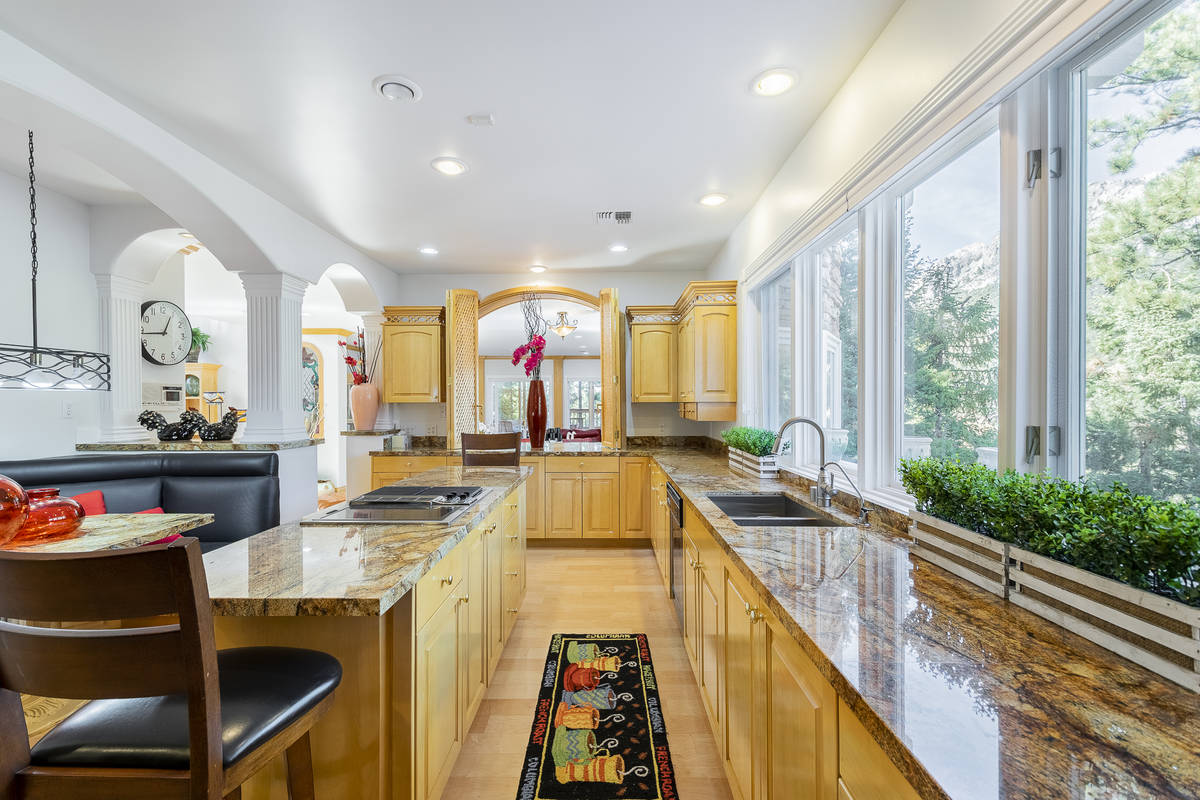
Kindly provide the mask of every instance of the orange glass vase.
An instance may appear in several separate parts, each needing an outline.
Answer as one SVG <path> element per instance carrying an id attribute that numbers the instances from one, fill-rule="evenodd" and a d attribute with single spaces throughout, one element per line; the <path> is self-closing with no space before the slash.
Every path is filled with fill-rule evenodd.
<path id="1" fill-rule="evenodd" d="M 59 496 L 59 490 L 51 488 L 27 489 L 29 501 L 29 513 L 23 525 L 15 538 L 14 543 L 68 535 L 80 527 L 86 514 L 82 506 L 75 499 Z"/>
<path id="2" fill-rule="evenodd" d="M 26 492 L 17 482 L 0 474 L 0 546 L 5 545 L 16 536 L 28 517 L 29 511 L 29 500 Z"/>

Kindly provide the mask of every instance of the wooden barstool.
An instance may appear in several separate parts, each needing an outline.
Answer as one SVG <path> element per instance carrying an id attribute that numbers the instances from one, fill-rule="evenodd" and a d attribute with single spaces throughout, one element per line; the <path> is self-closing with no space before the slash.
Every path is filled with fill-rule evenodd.
<path id="1" fill-rule="evenodd" d="M 463 466 L 520 466 L 520 447 L 521 437 L 520 433 L 474 434 L 463 433 L 461 447 Z"/>
<path id="2" fill-rule="evenodd" d="M 76 554 L 39 554 L 0 551 L 0 797 L 16 800 L 216 800 L 241 797 L 240 785 L 277 755 L 285 754 L 291 800 L 314 800 L 309 730 L 328 707 L 342 674 L 341 664 L 329 654 L 296 648 L 256 647 L 217 651 L 201 551 L 196 538 L 184 538 L 164 545 Z M 93 700 L 61 723 L 30 749 L 20 693 L 47 697 Z M 177 614 L 177 623 L 122 629 L 52 629 L 10 621 L 69 622 L 134 619 Z"/>

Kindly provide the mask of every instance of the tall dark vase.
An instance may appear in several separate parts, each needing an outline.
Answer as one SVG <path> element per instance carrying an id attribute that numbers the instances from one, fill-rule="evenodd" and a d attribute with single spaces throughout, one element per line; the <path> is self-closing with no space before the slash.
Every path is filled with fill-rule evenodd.
<path id="1" fill-rule="evenodd" d="M 534 379 L 530 383 L 526 419 L 528 427 L 531 449 L 543 449 L 547 422 L 547 409 L 546 398 L 543 381 L 539 379 Z"/>

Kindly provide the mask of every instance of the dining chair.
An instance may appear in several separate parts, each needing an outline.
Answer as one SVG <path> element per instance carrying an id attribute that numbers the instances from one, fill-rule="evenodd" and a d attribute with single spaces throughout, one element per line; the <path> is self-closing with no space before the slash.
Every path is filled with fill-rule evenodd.
<path id="1" fill-rule="evenodd" d="M 314 800 L 314 780 L 309 731 L 329 706 L 343 671 L 339 662 L 329 654 L 298 648 L 252 647 L 216 651 L 209 594 L 198 539 L 188 537 L 163 545 L 84 553 L 50 554 L 0 551 L 0 797 L 16 800 L 240 800 L 242 783 L 280 753 L 285 757 L 289 797 L 293 800 Z M 30 748 L 20 694 L 89 701 Z M 74 624 L 97 620 L 142 620 L 137 627 L 112 629 L 42 628 L 16 620 Z"/>
<path id="2" fill-rule="evenodd" d="M 520 466 L 520 446 L 521 438 L 519 433 L 478 434 L 463 433 L 461 447 L 463 466 Z"/>

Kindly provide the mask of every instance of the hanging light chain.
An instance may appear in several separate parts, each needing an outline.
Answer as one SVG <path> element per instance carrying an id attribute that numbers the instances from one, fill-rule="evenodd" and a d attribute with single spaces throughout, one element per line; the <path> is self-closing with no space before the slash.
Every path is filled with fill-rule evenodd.
<path id="1" fill-rule="evenodd" d="M 28 141 L 29 191 L 31 263 L 32 277 L 36 281 L 38 271 L 37 242 L 37 214 L 36 191 L 35 182 L 34 137 L 33 130 L 28 130 Z"/>

